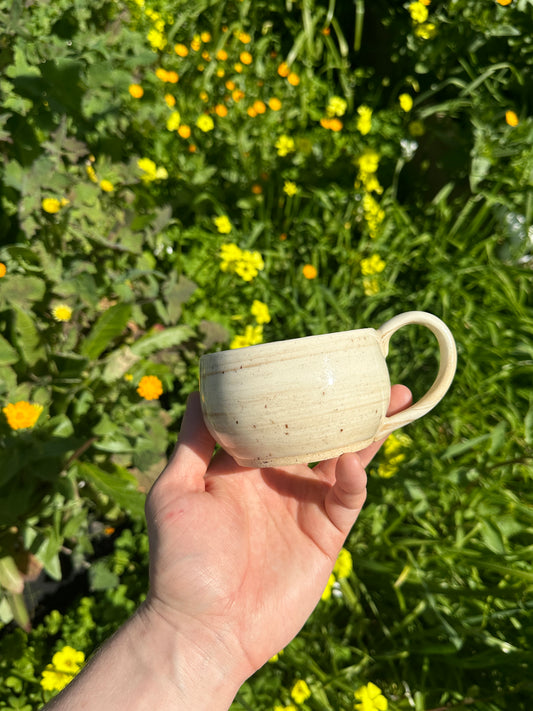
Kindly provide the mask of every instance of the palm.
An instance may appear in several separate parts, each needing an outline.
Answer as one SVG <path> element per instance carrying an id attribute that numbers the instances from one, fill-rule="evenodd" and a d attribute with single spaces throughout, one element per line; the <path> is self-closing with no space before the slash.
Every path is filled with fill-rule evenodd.
<path id="1" fill-rule="evenodd" d="M 313 469 L 303 465 L 277 469 L 246 469 L 238 467 L 223 451 L 210 461 L 213 443 L 203 425 L 197 401 L 189 410 L 175 455 L 152 490 L 148 504 L 152 550 L 150 600 L 164 609 L 164 615 L 200 619 L 211 628 L 232 630 L 251 665 L 256 668 L 286 644 L 300 629 L 320 598 L 339 550 L 364 501 L 366 478 L 358 455 L 345 455 L 342 466 L 334 459 Z M 363 464 L 368 462 L 377 446 L 360 455 Z M 340 479 L 345 500 L 340 499 L 334 483 Z"/>

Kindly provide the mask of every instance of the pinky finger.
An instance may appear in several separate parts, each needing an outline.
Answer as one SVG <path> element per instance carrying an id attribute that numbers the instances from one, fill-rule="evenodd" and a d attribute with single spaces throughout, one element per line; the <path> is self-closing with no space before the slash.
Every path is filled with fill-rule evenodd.
<path id="1" fill-rule="evenodd" d="M 338 460 L 335 471 L 335 482 L 326 495 L 325 504 L 326 513 L 333 524 L 342 534 L 347 535 L 357 518 L 366 500 L 366 489 L 367 479 L 365 470 L 357 454 L 343 454 Z"/>

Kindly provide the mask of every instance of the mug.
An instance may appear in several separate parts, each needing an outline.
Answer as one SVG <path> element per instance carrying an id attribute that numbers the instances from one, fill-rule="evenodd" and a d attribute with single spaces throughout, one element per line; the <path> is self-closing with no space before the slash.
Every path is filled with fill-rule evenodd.
<path id="1" fill-rule="evenodd" d="M 200 392 L 203 417 L 212 437 L 243 467 L 266 467 L 315 462 L 359 450 L 429 412 L 443 397 L 451 385 L 456 369 L 457 356 L 454 339 L 448 327 L 436 316 L 422 311 L 412 311 L 397 315 L 377 329 L 369 328 L 304 337 L 205 354 L 200 358 Z M 411 324 L 426 325 L 438 339 L 440 362 L 435 382 L 422 398 L 397 414 L 386 416 L 390 397 L 390 380 L 386 361 L 391 337 L 399 328 Z"/>

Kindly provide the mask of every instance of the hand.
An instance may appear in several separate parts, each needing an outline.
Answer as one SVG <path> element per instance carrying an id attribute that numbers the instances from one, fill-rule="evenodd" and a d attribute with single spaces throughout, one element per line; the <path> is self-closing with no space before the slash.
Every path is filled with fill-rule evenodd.
<path id="1" fill-rule="evenodd" d="M 229 455 L 221 451 L 213 458 L 214 442 L 203 421 L 198 394 L 189 399 L 177 446 L 168 464 L 148 495 L 147 508 L 151 556 L 150 571 L 151 587 L 145 606 L 146 613 L 163 619 L 170 630 L 193 639 L 214 639 L 223 653 L 232 655 L 233 667 L 244 681 L 296 635 L 320 599 L 338 554 L 365 501 L 366 493 L 366 467 L 382 444 L 378 442 L 362 451 L 322 462 L 312 469 L 303 464 L 281 468 L 257 469 L 239 467 Z M 388 415 L 403 409 L 411 403 L 411 393 L 403 386 L 393 386 Z"/>

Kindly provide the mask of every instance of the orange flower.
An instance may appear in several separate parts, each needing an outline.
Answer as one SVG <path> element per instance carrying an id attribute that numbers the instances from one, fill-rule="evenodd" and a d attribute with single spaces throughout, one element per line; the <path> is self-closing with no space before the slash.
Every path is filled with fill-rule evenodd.
<path id="1" fill-rule="evenodd" d="M 242 64 L 249 65 L 251 64 L 253 60 L 252 56 L 249 52 L 245 51 L 241 52 L 240 57 L 239 57 Z"/>
<path id="2" fill-rule="evenodd" d="M 3 412 L 8 422 L 9 427 L 14 430 L 24 429 L 33 427 L 37 421 L 43 409 L 44 406 L 32 404 L 26 401 L 20 401 L 16 403 L 11 403 L 3 408 Z"/>
<path id="3" fill-rule="evenodd" d="M 215 112 L 219 117 L 223 117 L 227 116 L 228 112 L 228 111 L 227 107 L 222 104 L 217 104 L 215 107 Z"/>
<path id="4" fill-rule="evenodd" d="M 282 105 L 281 101 L 276 97 L 272 97 L 269 101 L 268 104 L 271 110 L 276 111 L 280 110 Z"/>
<path id="5" fill-rule="evenodd" d="M 518 125 L 519 121 L 518 115 L 512 110 L 508 110 L 505 114 L 505 119 L 507 124 L 512 127 L 516 127 Z"/>
<path id="6" fill-rule="evenodd" d="M 253 105 L 253 107 L 257 114 L 261 114 L 265 113 L 266 109 L 266 106 L 263 101 L 259 100 L 256 100 Z"/>
<path id="7" fill-rule="evenodd" d="M 185 139 L 189 138 L 191 134 L 191 130 L 189 126 L 185 124 L 183 124 L 178 127 L 178 133 L 181 137 Z"/>
<path id="8" fill-rule="evenodd" d="M 221 61 L 223 61 L 227 60 L 228 56 L 227 50 L 221 49 L 216 53 L 216 58 Z"/>
<path id="9" fill-rule="evenodd" d="M 142 87 L 138 84 L 131 84 L 128 89 L 130 94 L 133 98 L 140 98 L 144 95 L 144 91 Z"/>
<path id="10" fill-rule="evenodd" d="M 287 77 L 287 81 L 293 86 L 298 86 L 300 82 L 300 77 L 294 72 L 290 72 L 288 76 Z"/>
<path id="11" fill-rule="evenodd" d="M 278 74 L 282 77 L 288 77 L 288 76 L 290 72 L 289 66 L 284 62 L 282 62 L 279 66 L 277 72 L 278 70 Z"/>
<path id="12" fill-rule="evenodd" d="M 496 0 L 496 2 L 502 6 L 507 6 L 511 4 L 512 0 Z"/>
<path id="13" fill-rule="evenodd" d="M 185 57 L 188 55 L 189 51 L 187 47 L 183 44 L 179 43 L 174 46 L 174 50 L 177 55 L 181 57 Z"/>
<path id="14" fill-rule="evenodd" d="M 310 264 L 306 264 L 303 268 L 302 271 L 303 275 L 306 279 L 311 280 L 316 278 L 318 274 L 317 268 Z"/>
<path id="15" fill-rule="evenodd" d="M 138 394 L 146 400 L 154 400 L 159 398 L 163 392 L 163 388 L 161 380 L 156 376 L 151 375 L 147 376 L 143 376 L 140 381 L 137 390 Z"/>
<path id="16" fill-rule="evenodd" d="M 251 186 L 251 192 L 256 195 L 258 195 L 262 194 L 263 190 L 262 186 L 259 184 L 256 183 Z"/>
<path id="17" fill-rule="evenodd" d="M 4 263 L 0 262 L 0 278 L 4 277 L 6 275 L 7 269 L 6 265 Z"/>

